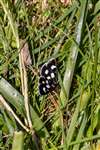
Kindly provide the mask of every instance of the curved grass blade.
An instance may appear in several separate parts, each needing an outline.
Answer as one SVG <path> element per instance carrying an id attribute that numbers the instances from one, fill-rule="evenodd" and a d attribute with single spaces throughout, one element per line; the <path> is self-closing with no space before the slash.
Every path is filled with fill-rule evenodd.
<path id="1" fill-rule="evenodd" d="M 67 64 L 65 73 L 63 81 L 64 86 L 67 97 L 68 99 L 69 96 L 69 94 L 72 80 L 74 72 L 75 67 L 78 54 L 78 50 L 76 45 L 74 44 L 76 43 L 73 43 L 70 49 L 71 50 Z M 80 15 L 79 19 L 78 24 L 76 27 L 75 36 L 75 40 L 78 45 L 80 45 L 81 40 L 82 36 L 82 32 L 84 24 L 85 24 L 85 20 L 87 13 L 87 7 L 88 1 L 86 0 L 84 2 L 82 1 L 80 9 Z M 60 96 L 62 100 L 63 106 L 64 108 L 66 102 L 64 101 L 64 97 L 65 97 L 63 93 L 63 91 L 61 91 Z M 68 100 L 67 98 L 67 102 Z"/>
<path id="2" fill-rule="evenodd" d="M 14 88 L 3 78 L 1 76 L 0 81 L 0 92 L 9 103 L 13 105 L 11 106 L 14 106 L 18 112 L 20 114 L 21 114 L 22 117 L 25 117 L 26 116 L 25 113 L 24 103 L 23 96 Z M 35 130 L 42 136 L 48 137 L 49 135 L 46 128 L 45 128 L 43 123 L 40 118 L 39 118 L 37 114 L 31 105 L 30 106 L 30 111 L 32 120 L 32 124 Z M 46 135 L 43 135 L 44 134 Z"/>

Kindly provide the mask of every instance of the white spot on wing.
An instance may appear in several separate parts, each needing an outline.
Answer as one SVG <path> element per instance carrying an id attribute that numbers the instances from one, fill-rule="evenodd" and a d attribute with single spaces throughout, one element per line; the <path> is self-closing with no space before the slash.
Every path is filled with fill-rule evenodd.
<path id="1" fill-rule="evenodd" d="M 48 80 L 46 80 L 46 84 L 48 84 Z"/>
<path id="2" fill-rule="evenodd" d="M 55 74 L 53 73 L 51 73 L 51 78 L 55 78 Z"/>
<path id="3" fill-rule="evenodd" d="M 47 76 L 47 79 L 50 80 L 52 78 L 49 76 Z"/>
<path id="4" fill-rule="evenodd" d="M 44 87 L 43 86 L 43 91 L 46 92 L 46 88 Z"/>
<path id="5" fill-rule="evenodd" d="M 42 84 L 45 84 L 45 81 L 42 81 Z"/>
<path id="6" fill-rule="evenodd" d="M 56 68 L 55 64 L 54 66 L 53 64 L 51 67 L 52 70 Z"/>
<path id="7" fill-rule="evenodd" d="M 49 72 L 48 70 L 45 70 L 45 71 L 46 76 Z"/>
<path id="8" fill-rule="evenodd" d="M 46 87 L 49 88 L 50 88 L 50 85 L 47 84 Z"/>

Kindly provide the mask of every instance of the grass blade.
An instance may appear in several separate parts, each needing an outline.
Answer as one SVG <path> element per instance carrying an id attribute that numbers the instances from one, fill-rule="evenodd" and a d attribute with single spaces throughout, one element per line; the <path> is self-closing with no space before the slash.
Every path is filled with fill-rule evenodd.
<path id="1" fill-rule="evenodd" d="M 78 54 L 77 46 L 74 45 L 76 44 L 73 44 L 70 49 L 71 51 L 68 61 L 66 68 L 66 69 L 63 81 L 64 86 L 67 97 L 69 97 L 69 94 L 72 80 L 74 72 L 75 67 Z M 77 25 L 75 34 L 76 36 L 75 35 L 75 40 L 78 45 L 80 45 L 82 34 L 83 27 L 85 23 L 85 19 L 87 10 L 87 7 L 88 1 L 86 0 L 84 2 L 82 1 L 80 9 L 80 15 L 78 25 Z M 64 98 L 63 93 L 63 92 L 62 90 L 60 94 L 62 101 L 64 107 L 66 105 L 64 104 L 68 102 L 66 102 L 65 102 L 63 98 Z"/>

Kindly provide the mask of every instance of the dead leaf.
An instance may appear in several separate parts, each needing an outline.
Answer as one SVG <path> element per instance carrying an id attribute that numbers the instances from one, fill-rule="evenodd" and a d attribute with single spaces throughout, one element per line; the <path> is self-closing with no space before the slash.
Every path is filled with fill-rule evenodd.
<path id="1" fill-rule="evenodd" d="M 28 43 L 23 40 L 20 41 L 21 45 L 23 45 L 21 49 L 21 56 L 23 57 L 23 61 L 26 67 L 27 66 L 31 66 L 32 64 L 32 60 L 30 55 L 29 46 L 28 48 Z"/>

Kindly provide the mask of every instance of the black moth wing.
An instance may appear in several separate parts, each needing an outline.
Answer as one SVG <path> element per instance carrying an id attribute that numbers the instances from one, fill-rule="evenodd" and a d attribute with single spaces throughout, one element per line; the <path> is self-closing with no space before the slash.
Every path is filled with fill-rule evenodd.
<path id="1" fill-rule="evenodd" d="M 39 82 L 39 91 L 40 95 L 44 95 L 48 93 L 49 92 L 49 88 L 47 88 L 51 86 L 47 86 L 46 80 L 45 77 L 41 76 L 40 75 Z"/>
<path id="2" fill-rule="evenodd" d="M 54 90 L 57 85 L 57 68 L 55 59 L 51 59 L 50 61 L 44 64 L 41 68 L 40 76 L 39 83 L 39 91 L 40 95 L 42 95 L 46 94 L 51 91 Z"/>
<path id="3" fill-rule="evenodd" d="M 51 60 L 43 65 L 41 69 L 40 75 L 43 76 L 48 80 L 52 79 L 56 79 L 57 75 L 57 68 L 55 59 L 51 59 Z"/>

